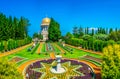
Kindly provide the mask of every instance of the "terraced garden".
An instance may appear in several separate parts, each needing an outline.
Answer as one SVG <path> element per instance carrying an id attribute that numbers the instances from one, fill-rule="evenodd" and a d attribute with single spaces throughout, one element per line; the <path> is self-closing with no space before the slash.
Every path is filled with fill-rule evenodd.
<path id="1" fill-rule="evenodd" d="M 36 79 L 40 78 L 41 79 L 41 77 L 42 73 L 40 72 L 36 72 L 40 70 L 38 69 L 39 70 L 34 69 L 36 70 L 29 70 L 32 68 L 39 68 L 38 67 L 38 66 L 33 67 L 32 64 L 36 64 L 34 63 L 39 62 L 39 64 L 40 68 L 39 66 L 40 69 L 41 67 L 40 65 L 43 65 L 41 64 L 40 63 L 46 63 L 50 64 L 53 62 L 47 63 L 49 62 L 42 62 L 45 61 L 47 59 L 51 61 L 53 61 L 52 57 L 54 57 L 54 55 L 62 55 L 62 60 L 67 59 L 69 61 L 71 61 L 71 59 L 75 60 L 72 62 L 76 62 L 86 64 L 87 68 L 88 66 L 92 69 L 93 73 L 92 75 L 96 72 L 97 72 L 98 69 L 100 75 L 100 71 L 101 61 L 102 63 L 101 59 L 101 55 L 92 53 L 93 52 L 88 52 L 75 48 L 71 46 L 65 45 L 66 46 L 62 46 L 62 44 L 58 43 L 49 43 L 39 42 L 41 43 L 37 43 L 34 47 L 33 45 L 28 46 L 25 48 L 15 53 L 9 54 L 11 55 L 3 56 L 3 58 L 8 58 L 10 62 L 15 62 L 17 64 L 18 68 L 20 71 L 21 72 L 25 71 L 23 72 L 24 76 L 28 76 L 26 78 L 32 73 L 35 73 L 32 75 L 37 75 L 36 78 Z M 79 74 L 73 75 L 75 76 L 69 76 L 69 79 L 76 79 L 80 78 L 82 79 L 86 78 L 89 79 L 93 79 L 93 77 L 87 78 L 85 74 L 85 72 L 87 75 L 92 76 L 90 75 L 87 73 L 86 73 L 88 70 L 84 71 L 84 69 L 79 69 L 78 69 L 77 73 L 79 72 L 80 73 L 84 75 L 82 76 L 76 76 Z M 56 77 L 54 78 L 51 79 L 61 79 Z M 33 79 L 34 76 L 30 78 L 28 79 Z M 98 75 L 98 78 L 96 75 L 97 79 L 100 79 Z M 29 71 L 30 71 L 30 73 L 25 73 Z M 92 64 L 85 63 L 88 62 Z M 65 76 L 64 79 L 67 79 Z M 44 78 L 42 79 L 46 79 L 48 78 Z M 78 71 L 80 70 L 80 72 Z M 51 78 L 50 76 L 49 78 Z M 86 62 L 83 62 L 84 61 Z M 59 76 L 60 78 L 60 75 Z"/>

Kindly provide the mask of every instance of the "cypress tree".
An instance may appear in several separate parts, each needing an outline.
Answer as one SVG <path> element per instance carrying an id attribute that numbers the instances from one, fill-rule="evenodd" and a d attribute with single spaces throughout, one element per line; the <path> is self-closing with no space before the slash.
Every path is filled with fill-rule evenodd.
<path id="1" fill-rule="evenodd" d="M 114 31 L 113 30 L 111 27 L 109 30 L 109 34 Z"/>
<path id="2" fill-rule="evenodd" d="M 89 34 L 89 28 L 87 26 L 87 34 Z"/>
<path id="3" fill-rule="evenodd" d="M 4 52 L 4 45 L 2 40 L 1 43 L 1 52 Z"/>
<path id="4" fill-rule="evenodd" d="M 94 29 L 92 27 L 92 37 L 94 34 Z"/>

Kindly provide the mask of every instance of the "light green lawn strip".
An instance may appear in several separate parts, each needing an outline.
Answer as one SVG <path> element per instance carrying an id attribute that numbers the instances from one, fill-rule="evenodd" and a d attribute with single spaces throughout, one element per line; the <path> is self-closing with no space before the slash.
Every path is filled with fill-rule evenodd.
<path id="1" fill-rule="evenodd" d="M 70 58 L 79 58 L 87 54 L 85 53 L 87 52 L 76 50 L 76 48 L 73 52 L 73 54 L 69 53 L 68 52 L 65 56 L 64 54 L 63 57 Z"/>
<path id="2" fill-rule="evenodd" d="M 40 42 L 37 48 L 36 47 L 35 53 L 37 54 L 39 46 L 40 46 Z"/>
<path id="3" fill-rule="evenodd" d="M 53 48 L 54 48 L 55 53 L 61 53 L 61 52 L 55 45 L 55 43 L 51 43 Z"/>
<path id="4" fill-rule="evenodd" d="M 65 47 L 62 47 L 58 44 L 60 43 L 56 43 L 58 46 L 64 50 L 66 54 L 70 53 L 68 51 L 63 48 Z"/>
<path id="5" fill-rule="evenodd" d="M 43 46 L 46 44 L 43 44 L 41 51 L 42 52 L 44 52 L 45 47 Z"/>
<path id="6" fill-rule="evenodd" d="M 101 66 L 101 63 L 97 62 L 93 60 L 90 60 L 85 58 L 81 58 L 81 60 L 84 60 L 92 63 L 98 66 Z"/>
<path id="7" fill-rule="evenodd" d="M 30 59 L 25 59 L 21 61 L 15 64 L 17 64 L 17 66 L 19 66 L 23 63 L 29 60 Z"/>
<path id="8" fill-rule="evenodd" d="M 18 63 L 17 62 L 18 66 L 27 61 L 34 59 L 44 58 L 48 58 L 49 56 L 50 55 L 45 55 L 45 52 L 44 53 L 43 51 L 45 51 L 45 44 L 44 43 L 42 47 L 42 53 L 39 55 L 35 53 L 31 54 L 32 53 L 27 51 L 27 49 L 30 47 L 32 46 L 30 46 L 20 51 L 10 55 L 6 56 L 5 57 L 9 59 L 15 56 L 18 56 L 26 58 L 28 59 L 21 61 Z M 63 54 L 63 57 L 68 58 L 75 58 L 80 59 L 80 57 L 87 55 L 89 55 L 97 58 L 101 58 L 101 56 L 96 54 L 94 54 L 80 50 L 73 48 L 72 48 L 73 50 L 73 54 L 72 54 L 69 52 L 67 52 L 65 56 L 65 54 Z M 63 47 L 62 49 L 64 50 Z M 53 44 L 53 46 L 54 46 L 54 45 Z M 56 50 L 57 52 L 57 49 Z M 53 52 L 54 52 L 54 51 L 53 50 Z M 49 52 L 48 51 L 48 53 L 49 53 Z"/>
<path id="9" fill-rule="evenodd" d="M 70 47 L 72 46 L 66 46 L 73 49 L 73 53 L 76 52 L 80 52 L 76 55 L 81 55 L 81 52 L 85 54 L 83 55 L 89 55 L 97 58 L 101 58 L 101 55 L 90 53 L 92 52 L 86 52 L 82 50 L 80 50 L 76 48 Z"/>
<path id="10" fill-rule="evenodd" d="M 12 54 L 5 57 L 9 59 L 14 57 L 15 56 L 19 56 L 27 59 L 16 64 L 18 64 L 19 65 L 23 63 L 25 61 L 31 60 L 34 59 L 44 58 L 48 58 L 50 56 L 48 55 L 41 54 L 39 55 L 35 53 L 31 54 L 32 53 L 27 51 L 27 50 L 29 47 L 26 48 L 20 51 L 15 53 L 16 54 Z"/>
<path id="11" fill-rule="evenodd" d="M 15 56 L 21 56 L 23 54 L 18 52 L 23 52 L 28 51 L 26 50 L 32 46 L 29 46 L 25 48 L 24 49 L 17 52 L 13 54 L 8 55 L 4 57 L 1 58 L 7 58 L 8 60 L 14 57 Z"/>
<path id="12" fill-rule="evenodd" d="M 44 53 L 42 52 L 46 52 L 46 44 L 44 43 L 42 47 L 42 48 L 41 52 Z"/>

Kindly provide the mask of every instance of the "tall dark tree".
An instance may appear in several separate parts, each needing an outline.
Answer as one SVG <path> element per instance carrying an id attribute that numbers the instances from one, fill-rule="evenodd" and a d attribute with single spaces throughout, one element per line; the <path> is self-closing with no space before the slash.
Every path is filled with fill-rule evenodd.
<path id="1" fill-rule="evenodd" d="M 30 24 L 29 25 L 29 20 L 23 17 L 22 17 L 19 19 L 15 18 L 17 17 L 12 18 L 12 16 L 6 17 L 4 14 L 0 13 L 0 40 L 6 40 L 6 41 L 10 39 L 23 39 L 27 37 L 28 36 L 27 32 L 28 34 L 28 27 Z"/>
<path id="2" fill-rule="evenodd" d="M 14 39 L 18 38 L 18 35 L 17 34 L 19 33 L 18 24 L 19 21 L 18 20 L 15 16 L 13 20 L 14 33 Z"/>
<path id="3" fill-rule="evenodd" d="M 111 27 L 109 30 L 109 34 L 114 31 L 113 30 Z"/>
<path id="4" fill-rule="evenodd" d="M 106 28 L 105 33 L 106 34 L 108 34 L 108 28 Z"/>
<path id="5" fill-rule="evenodd" d="M 83 29 L 80 25 L 80 28 L 78 30 L 79 38 L 81 38 L 84 34 Z"/>
<path id="6" fill-rule="evenodd" d="M 115 28 L 116 33 L 118 30 L 118 28 Z"/>
<path id="7" fill-rule="evenodd" d="M 95 32 L 93 27 L 92 30 L 92 35 L 94 35 L 94 31 Z"/>
<path id="8" fill-rule="evenodd" d="M 86 28 L 86 33 L 89 34 L 89 27 Z"/>
<path id="9" fill-rule="evenodd" d="M 87 28 L 85 28 L 84 31 L 85 34 L 87 34 Z"/>
<path id="10" fill-rule="evenodd" d="M 79 33 L 78 28 L 76 25 L 74 28 L 73 26 L 73 34 L 75 38 L 78 38 L 79 37 Z"/>
<path id="11" fill-rule="evenodd" d="M 59 23 L 57 22 L 52 18 L 51 17 L 50 27 L 49 25 L 48 33 L 48 37 L 50 41 L 57 41 L 61 38 L 61 34 L 60 27 Z"/>

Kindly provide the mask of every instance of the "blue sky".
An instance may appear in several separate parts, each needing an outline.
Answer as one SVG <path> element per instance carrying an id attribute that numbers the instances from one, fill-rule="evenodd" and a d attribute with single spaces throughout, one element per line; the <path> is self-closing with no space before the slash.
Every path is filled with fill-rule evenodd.
<path id="1" fill-rule="evenodd" d="M 0 0 L 0 12 L 4 13 L 5 15 L 9 16 L 9 15 L 18 17 L 19 19 L 21 15 L 29 19 L 31 24 L 31 25 L 29 28 L 29 34 L 31 37 L 34 32 L 39 32 L 40 30 L 40 26 L 42 19 L 42 18 L 46 17 L 46 14 L 49 17 L 53 17 L 58 23 L 59 21 L 61 28 L 60 26 L 63 35 L 67 32 L 72 32 L 73 27 L 76 26 L 80 26 L 80 25 L 84 27 L 100 27 L 98 26 L 105 27 L 114 27 L 112 28 L 120 27 L 120 0 Z"/>

